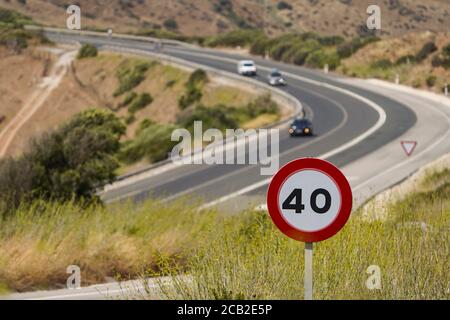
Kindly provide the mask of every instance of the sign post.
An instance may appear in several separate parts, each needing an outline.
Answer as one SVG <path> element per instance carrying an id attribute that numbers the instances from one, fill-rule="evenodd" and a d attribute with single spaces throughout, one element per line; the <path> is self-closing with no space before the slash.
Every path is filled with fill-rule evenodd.
<path id="1" fill-rule="evenodd" d="M 313 300 L 313 243 L 311 242 L 306 242 L 305 245 L 305 262 L 304 283 L 304 294 L 305 300 Z"/>
<path id="2" fill-rule="evenodd" d="M 352 207 L 352 194 L 350 186 L 347 180 L 340 170 L 327 161 L 311 158 L 304 158 L 295 160 L 287 164 L 276 173 L 269 186 L 267 197 L 267 204 L 270 215 L 274 223 L 284 234 L 293 239 L 305 243 L 305 258 L 304 291 L 305 300 L 313 300 L 313 243 L 325 240 L 333 236 L 342 229 L 348 220 Z"/>

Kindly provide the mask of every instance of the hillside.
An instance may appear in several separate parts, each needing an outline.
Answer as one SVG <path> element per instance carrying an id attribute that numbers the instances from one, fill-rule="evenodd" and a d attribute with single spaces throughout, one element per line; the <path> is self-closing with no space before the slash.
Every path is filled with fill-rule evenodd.
<path id="1" fill-rule="evenodd" d="M 176 124 L 180 116 L 193 109 L 194 105 L 184 111 L 179 107 L 179 100 L 186 92 L 186 85 L 191 77 L 189 72 L 153 61 L 116 54 L 103 53 L 95 57 L 73 61 L 65 76 L 61 79 L 59 85 L 50 92 L 38 111 L 32 114 L 25 125 L 21 126 L 6 151 L 5 155 L 20 155 L 28 146 L 30 141 L 47 131 L 55 128 L 79 112 L 94 107 L 108 109 L 112 111 L 128 125 L 123 141 L 133 141 L 145 120 L 168 128 Z M 17 55 L 12 55 L 0 48 L 0 66 L 14 75 L 8 82 L 2 72 L 0 88 L 2 94 L 0 112 L 4 119 L 0 127 L 0 141 L 7 124 L 27 106 L 34 93 L 40 90 L 47 76 L 46 69 L 54 70 L 53 61 L 64 55 L 65 49 L 45 49 L 30 48 Z M 220 104 L 226 108 L 235 107 L 240 110 L 256 99 L 256 95 L 243 89 L 237 89 L 218 79 L 212 78 L 197 86 L 202 95 L 196 103 L 212 108 Z M 126 81 L 132 81 L 133 77 L 141 77 L 138 84 L 120 94 L 114 94 L 121 86 L 120 73 L 127 73 Z M 264 121 L 255 125 L 264 125 L 277 119 L 271 116 L 260 120 Z M 248 124 L 242 122 L 243 127 L 252 126 L 248 119 Z M 150 98 L 145 102 L 140 101 L 146 96 Z M 20 87 L 20 93 L 15 89 Z"/>
<path id="2" fill-rule="evenodd" d="M 398 74 L 400 83 L 417 88 L 431 90 L 437 93 L 443 93 L 445 85 L 450 83 L 450 32 L 417 32 L 403 35 L 399 37 L 387 38 L 367 45 L 359 50 L 349 58 L 342 60 L 338 71 L 349 76 L 363 78 L 377 78 L 393 82 L 395 81 Z"/>
<path id="3" fill-rule="evenodd" d="M 264 29 L 270 34 L 276 35 L 287 32 L 299 31 L 304 32 L 312 31 L 326 35 L 339 35 L 347 37 L 355 36 L 363 30 L 367 17 L 366 10 L 369 5 L 378 4 L 382 10 L 382 30 L 379 35 L 395 36 L 414 31 L 439 31 L 450 29 L 450 2 L 443 0 L 430 0 L 426 1 L 414 0 L 341 0 L 337 1 L 321 0 L 206 0 L 178 0 L 162 1 L 140 0 L 112 0 L 108 1 L 94 0 L 80 0 L 83 28 L 112 28 L 117 31 L 125 32 L 129 31 L 166 30 L 186 36 L 202 36 L 215 35 L 239 28 L 253 28 Z M 68 2 L 61 0 L 0 0 L 0 6 L 27 14 L 40 23 L 58 26 L 65 26 L 65 7 Z"/>

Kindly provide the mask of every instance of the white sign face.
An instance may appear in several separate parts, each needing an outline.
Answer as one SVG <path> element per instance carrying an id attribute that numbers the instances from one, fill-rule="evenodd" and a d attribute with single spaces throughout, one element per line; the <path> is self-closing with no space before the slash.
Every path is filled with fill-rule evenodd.
<path id="1" fill-rule="evenodd" d="M 341 195 L 337 184 L 331 177 L 322 171 L 311 169 L 306 169 L 291 174 L 283 183 L 279 192 L 278 199 L 278 207 L 284 220 L 295 229 L 307 232 L 314 232 L 324 229 L 334 222 L 339 214 L 342 203 Z"/>

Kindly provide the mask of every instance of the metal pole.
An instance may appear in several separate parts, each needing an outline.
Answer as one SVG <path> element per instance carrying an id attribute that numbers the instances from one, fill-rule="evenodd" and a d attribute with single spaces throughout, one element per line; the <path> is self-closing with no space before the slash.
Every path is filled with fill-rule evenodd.
<path id="1" fill-rule="evenodd" d="M 304 284 L 304 299 L 307 300 L 313 300 L 313 243 L 306 242 L 305 245 L 305 263 Z"/>

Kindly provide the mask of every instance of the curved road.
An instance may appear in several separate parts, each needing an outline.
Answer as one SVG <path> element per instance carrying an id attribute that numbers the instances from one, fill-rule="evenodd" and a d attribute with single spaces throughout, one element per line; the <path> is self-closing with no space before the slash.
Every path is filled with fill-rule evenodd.
<path id="1" fill-rule="evenodd" d="M 408 107 L 388 97 L 343 83 L 332 76 L 326 76 L 315 71 L 262 59 L 255 59 L 259 68 L 258 81 L 265 81 L 268 71 L 273 68 L 277 68 L 284 72 L 289 84 L 284 90 L 300 100 L 304 107 L 308 118 L 312 118 L 316 135 L 311 138 L 291 138 L 287 132 L 287 126 L 280 129 L 280 166 L 299 157 L 320 157 L 325 158 L 338 166 L 342 167 L 370 153 L 403 134 L 416 123 L 416 116 Z M 265 194 L 267 177 L 261 176 L 259 166 L 251 165 L 185 165 L 175 169 L 110 190 L 102 194 L 103 200 L 110 202 L 131 197 L 137 201 L 142 201 L 150 196 L 173 199 L 179 196 L 197 197 L 209 204 L 238 190 L 244 190 L 249 186 L 256 186 L 245 193 L 263 196 Z M 247 57 L 205 49 L 165 45 L 164 54 L 235 74 L 237 61 Z M 101 48 L 103 46 L 150 51 L 154 50 L 154 45 L 146 42 L 124 39 L 107 39 L 99 37 L 48 33 L 49 38 L 56 42 L 72 42 L 91 43 Z M 361 141 L 339 152 L 323 157 L 331 150 L 335 150 L 359 138 L 378 125 L 382 124 L 376 131 Z M 383 110 L 375 110 L 373 103 Z M 385 117 L 382 122 L 379 117 Z"/>

